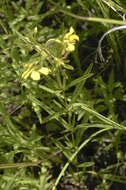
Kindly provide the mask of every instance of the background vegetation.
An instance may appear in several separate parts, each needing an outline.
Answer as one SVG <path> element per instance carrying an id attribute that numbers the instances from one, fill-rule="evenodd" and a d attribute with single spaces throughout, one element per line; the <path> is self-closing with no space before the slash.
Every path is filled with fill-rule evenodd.
<path id="1" fill-rule="evenodd" d="M 114 27 L 125 24 L 126 2 L 123 0 L 77 0 L 73 1 L 63 0 L 56 1 L 50 0 L 1 0 L 0 3 L 0 184 L 1 190 L 71 190 L 117 190 L 126 188 L 126 148 L 126 89 L 125 85 L 126 77 L 126 59 L 125 55 L 126 49 L 125 42 L 126 34 L 126 30 L 112 32 L 102 41 L 102 53 L 104 57 L 104 62 L 100 60 L 98 49 L 98 44 L 103 34 Z M 75 30 L 80 39 L 76 44 L 75 50 L 65 57 L 61 53 L 61 47 L 54 39 L 59 39 L 63 40 L 63 36 L 68 33 L 71 25 Z M 23 80 L 22 75 L 25 71 L 28 64 L 30 64 L 34 67 L 41 67 L 41 64 L 45 64 L 52 72 L 48 75 L 42 75 L 39 81 L 33 80 L 29 77 Z"/>

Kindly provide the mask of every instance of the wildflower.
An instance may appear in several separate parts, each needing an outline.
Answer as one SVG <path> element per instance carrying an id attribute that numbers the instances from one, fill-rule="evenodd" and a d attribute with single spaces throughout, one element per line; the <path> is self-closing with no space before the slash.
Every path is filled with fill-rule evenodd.
<path id="1" fill-rule="evenodd" d="M 75 34 L 75 32 L 73 28 L 74 27 L 70 27 L 70 29 L 68 33 L 66 34 L 65 35 L 63 39 L 65 46 L 65 47 L 62 52 L 62 56 L 66 51 L 71 52 L 75 50 L 75 45 L 76 41 L 79 41 L 79 36 Z"/>
<path id="2" fill-rule="evenodd" d="M 50 69 L 46 67 L 42 67 L 38 69 L 34 68 L 31 69 L 31 65 L 27 66 L 29 65 L 26 65 L 24 66 L 29 68 L 22 74 L 22 78 L 25 79 L 26 79 L 30 76 L 33 80 L 40 80 L 40 76 L 41 74 L 46 75 L 50 74 L 48 73 L 52 71 Z"/>

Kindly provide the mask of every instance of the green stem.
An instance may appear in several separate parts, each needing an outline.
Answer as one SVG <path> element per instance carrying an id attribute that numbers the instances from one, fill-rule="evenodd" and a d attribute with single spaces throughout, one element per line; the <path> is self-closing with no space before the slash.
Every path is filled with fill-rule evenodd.
<path id="1" fill-rule="evenodd" d="M 108 129 L 103 129 L 97 132 L 92 135 L 86 140 L 82 143 L 72 156 L 67 163 L 66 163 L 58 177 L 52 189 L 52 190 L 56 190 L 56 186 L 57 186 L 61 178 L 68 167 L 71 161 L 72 163 L 73 160 L 81 149 L 90 141 L 93 139 L 91 138 L 93 138 L 99 134 L 108 130 L 110 130 L 110 128 L 106 128 Z"/>
<path id="2" fill-rule="evenodd" d="M 113 19 L 108 19 L 93 17 L 85 17 L 74 14 L 64 10 L 58 9 L 58 11 L 63 13 L 64 14 L 75 18 L 80 20 L 87 21 L 98 22 L 103 23 L 107 23 L 121 25 L 126 25 L 126 21 L 117 20 Z"/>
<path id="3" fill-rule="evenodd" d="M 0 164 L 0 169 L 12 168 L 23 167 L 33 166 L 37 166 L 42 162 L 27 162 L 23 163 L 19 163 L 7 164 Z"/>

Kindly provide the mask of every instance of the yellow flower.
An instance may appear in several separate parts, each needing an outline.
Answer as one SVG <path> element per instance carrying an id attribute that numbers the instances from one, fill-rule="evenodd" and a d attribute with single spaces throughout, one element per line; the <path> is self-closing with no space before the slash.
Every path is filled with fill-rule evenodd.
<path id="1" fill-rule="evenodd" d="M 31 65 L 25 64 L 27 65 L 23 66 L 29 68 L 22 74 L 22 78 L 25 79 L 26 79 L 30 76 L 32 79 L 38 81 L 36 80 L 40 80 L 40 74 L 47 75 L 52 71 L 48 68 L 46 67 L 42 67 L 39 69 L 34 68 L 36 67 L 31 68 Z"/>
<path id="2" fill-rule="evenodd" d="M 31 74 L 31 78 L 34 80 L 40 80 L 40 73 L 37 71 L 33 71 Z"/>
<path id="3" fill-rule="evenodd" d="M 65 35 L 63 39 L 64 44 L 65 44 L 64 48 L 62 52 L 62 55 L 67 51 L 71 52 L 75 50 L 75 45 L 76 41 L 79 41 L 79 36 L 75 34 L 75 32 L 73 28 L 74 27 L 70 27 L 70 29 L 68 33 L 66 34 Z"/>

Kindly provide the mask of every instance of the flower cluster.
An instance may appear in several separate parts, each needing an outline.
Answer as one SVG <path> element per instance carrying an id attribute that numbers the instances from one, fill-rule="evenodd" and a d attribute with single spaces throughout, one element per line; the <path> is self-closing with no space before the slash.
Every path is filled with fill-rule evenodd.
<path id="1" fill-rule="evenodd" d="M 65 54 L 65 53 L 74 51 L 75 49 L 75 45 L 76 41 L 79 41 L 79 39 L 78 35 L 76 35 L 74 30 L 71 26 L 70 29 L 68 33 L 66 33 L 62 39 L 63 40 L 56 39 L 52 39 L 48 40 L 46 44 L 47 46 L 48 47 L 50 43 L 51 45 L 56 44 L 53 42 L 58 42 L 56 43 L 61 44 L 62 49 L 61 50 L 61 55 L 64 56 Z M 47 75 L 52 71 L 47 67 L 43 66 L 38 63 L 37 62 L 37 66 L 36 63 L 32 63 L 34 64 L 25 64 L 25 66 L 24 67 L 28 69 L 22 74 L 22 78 L 25 79 L 26 79 L 30 76 L 33 80 L 40 80 L 40 76 L 41 74 L 46 75 Z M 63 60 L 58 58 L 57 55 L 53 54 L 53 59 L 61 65 L 65 65 L 64 64 Z M 52 45 L 51 51 L 48 49 L 48 53 L 51 54 L 52 54 L 54 49 L 54 52 L 56 47 L 54 47 Z M 44 51 L 45 58 L 43 59 L 48 59 L 47 57 L 47 53 L 46 55 Z M 58 49 L 60 49 L 59 47 Z M 45 47 L 46 49 L 46 46 Z M 41 52 L 41 49 L 40 50 Z"/>
<path id="2" fill-rule="evenodd" d="M 73 28 L 74 27 L 70 27 L 70 29 L 68 33 L 66 33 L 63 39 L 64 47 L 62 54 L 64 54 L 64 52 L 67 52 L 65 51 L 71 52 L 75 50 L 75 45 L 76 41 L 79 41 L 79 36 L 75 34 L 75 32 Z"/>
<path id="3" fill-rule="evenodd" d="M 31 68 L 33 66 L 31 65 L 26 64 L 25 67 L 27 67 L 27 70 L 22 74 L 22 78 L 25 79 L 26 79 L 30 76 L 33 80 L 40 80 L 40 74 L 47 75 L 52 71 L 50 69 L 46 67 L 42 67 L 38 69 L 33 68 L 35 67 Z"/>

